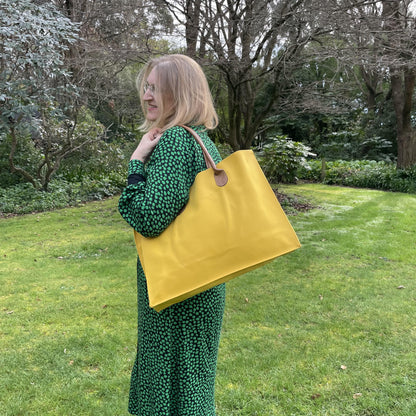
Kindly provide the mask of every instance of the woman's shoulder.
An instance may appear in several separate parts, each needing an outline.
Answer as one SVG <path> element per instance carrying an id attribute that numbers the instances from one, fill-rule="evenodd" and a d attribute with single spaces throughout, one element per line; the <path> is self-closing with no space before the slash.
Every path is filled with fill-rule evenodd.
<path id="1" fill-rule="evenodd" d="M 167 143 L 171 142 L 173 144 L 174 142 L 177 146 L 180 142 L 181 144 L 187 146 L 191 145 L 193 146 L 196 142 L 195 138 L 194 138 L 192 133 L 184 126 L 178 125 L 168 129 L 163 132 L 161 140 Z M 208 138 L 208 134 L 206 129 L 202 126 L 186 126 L 189 127 L 196 132 L 203 141 L 204 142 Z"/>
<path id="2" fill-rule="evenodd" d="M 181 153 L 183 157 L 189 157 L 192 159 L 198 158 L 198 159 L 203 157 L 201 148 L 197 141 L 189 131 L 184 127 L 180 125 L 177 125 L 166 130 L 160 139 L 159 146 L 170 152 Z M 203 126 L 190 126 L 200 137 L 204 145 L 213 158 L 216 164 L 220 161 L 221 157 L 216 147 L 209 137 L 207 129 Z"/>
<path id="3" fill-rule="evenodd" d="M 171 127 L 163 132 L 161 140 L 168 141 L 177 141 L 178 139 L 187 140 L 190 136 L 189 132 L 182 126 L 177 125 L 179 126 L 175 126 Z"/>
<path id="4" fill-rule="evenodd" d="M 204 126 L 193 126 L 178 125 L 171 127 L 170 127 L 162 133 L 171 136 L 178 135 L 183 136 L 187 136 L 191 135 L 190 131 L 188 130 L 189 128 L 193 130 L 198 134 L 200 135 L 204 135 L 208 132 Z"/>
<path id="5" fill-rule="evenodd" d="M 164 131 L 155 149 L 152 159 L 158 158 L 159 157 L 165 159 L 171 157 L 187 159 L 192 159 L 195 152 L 195 148 L 197 144 L 196 140 L 193 137 L 186 129 L 180 126 L 174 126 Z"/>

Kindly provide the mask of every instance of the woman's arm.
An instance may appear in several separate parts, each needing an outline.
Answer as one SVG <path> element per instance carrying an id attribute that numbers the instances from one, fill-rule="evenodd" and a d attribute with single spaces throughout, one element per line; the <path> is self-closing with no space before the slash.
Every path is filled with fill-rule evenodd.
<path id="1" fill-rule="evenodd" d="M 165 132 L 151 155 L 146 168 L 143 161 L 132 159 L 129 163 L 129 174 L 128 185 L 123 192 L 119 201 L 119 212 L 128 223 L 137 231 L 146 237 L 153 237 L 159 235 L 174 219 L 189 199 L 189 190 L 195 178 L 195 170 L 194 165 L 195 155 L 193 139 L 183 128 L 175 127 Z"/>

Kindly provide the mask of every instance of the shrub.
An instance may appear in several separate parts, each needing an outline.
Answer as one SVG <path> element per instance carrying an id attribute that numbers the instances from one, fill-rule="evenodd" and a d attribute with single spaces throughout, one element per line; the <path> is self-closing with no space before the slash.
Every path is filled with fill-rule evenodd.
<path id="1" fill-rule="evenodd" d="M 52 180 L 48 192 L 34 189 L 32 185 L 28 183 L 23 183 L 5 188 L 0 188 L 0 213 L 9 213 L 24 214 L 39 211 L 44 211 L 56 209 L 78 204 L 85 201 L 98 200 L 118 194 L 124 187 L 126 183 L 125 175 L 115 172 L 111 172 L 106 175 L 103 174 L 99 177 L 90 178 L 85 176 L 82 181 L 74 182 L 69 182 L 62 177 L 57 177 Z"/>
<path id="2" fill-rule="evenodd" d="M 318 150 L 318 152 L 322 157 L 333 160 L 341 159 L 344 160 L 363 160 L 392 161 L 394 158 L 392 151 L 392 142 L 378 136 L 364 137 L 364 132 L 360 130 L 355 131 L 339 131 L 328 134 L 326 142 L 321 144 Z"/>
<path id="3" fill-rule="evenodd" d="M 286 136 L 276 136 L 271 139 L 271 143 L 265 145 L 262 150 L 258 152 L 258 159 L 264 173 L 270 182 L 274 182 L 293 183 L 297 181 L 297 175 L 298 171 L 302 166 L 303 170 L 309 170 L 309 165 L 306 157 L 315 156 L 310 150 L 310 148 L 300 142 L 296 142 L 290 139 Z"/>
<path id="4" fill-rule="evenodd" d="M 301 179 L 331 184 L 369 188 L 399 192 L 412 193 L 416 193 L 416 166 L 405 170 L 398 170 L 394 163 L 371 161 L 346 161 L 340 160 L 327 162 L 320 160 L 314 160 L 309 162 L 310 170 L 302 169 L 298 172 Z"/>
<path id="5" fill-rule="evenodd" d="M 17 151 L 14 158 L 15 165 L 25 168 L 31 175 L 36 176 L 36 168 L 39 160 L 42 156 L 38 149 L 37 150 L 32 139 L 27 135 L 21 137 L 19 141 Z M 26 179 L 20 175 L 11 172 L 10 167 L 9 159 L 11 144 L 11 140 L 10 136 L 0 133 L 0 187 L 6 187 L 26 182 Z"/>

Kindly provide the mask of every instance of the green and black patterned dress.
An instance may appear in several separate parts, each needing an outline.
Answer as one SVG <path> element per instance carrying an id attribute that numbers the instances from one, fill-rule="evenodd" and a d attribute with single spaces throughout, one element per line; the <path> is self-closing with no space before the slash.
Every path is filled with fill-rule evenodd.
<path id="1" fill-rule="evenodd" d="M 158 313 L 149 307 L 145 277 L 139 259 L 137 265 L 138 297 L 138 343 L 136 360 L 132 372 L 129 405 L 129 412 L 134 415 L 143 416 L 215 416 L 214 389 L 218 348 L 225 300 L 225 286 L 221 285 L 168 308 Z M 164 133 L 146 165 L 137 160 L 130 161 L 128 185 L 120 197 L 119 210 L 124 219 L 135 229 L 144 236 L 157 236 L 169 225 L 187 202 L 190 188 L 197 174 L 206 168 L 202 152 L 194 138 L 182 127 L 173 127 Z M 199 128 L 197 130 L 216 164 L 220 159 L 219 153 L 204 131 Z"/>

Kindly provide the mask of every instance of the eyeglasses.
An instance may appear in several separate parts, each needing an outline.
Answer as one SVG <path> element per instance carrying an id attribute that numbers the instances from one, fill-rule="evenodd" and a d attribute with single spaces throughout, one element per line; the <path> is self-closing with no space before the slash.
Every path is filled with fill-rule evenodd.
<path id="1" fill-rule="evenodd" d="M 146 81 L 143 87 L 143 89 L 144 95 L 148 90 L 153 96 L 156 91 L 156 88 L 154 84 L 150 84 Z"/>

